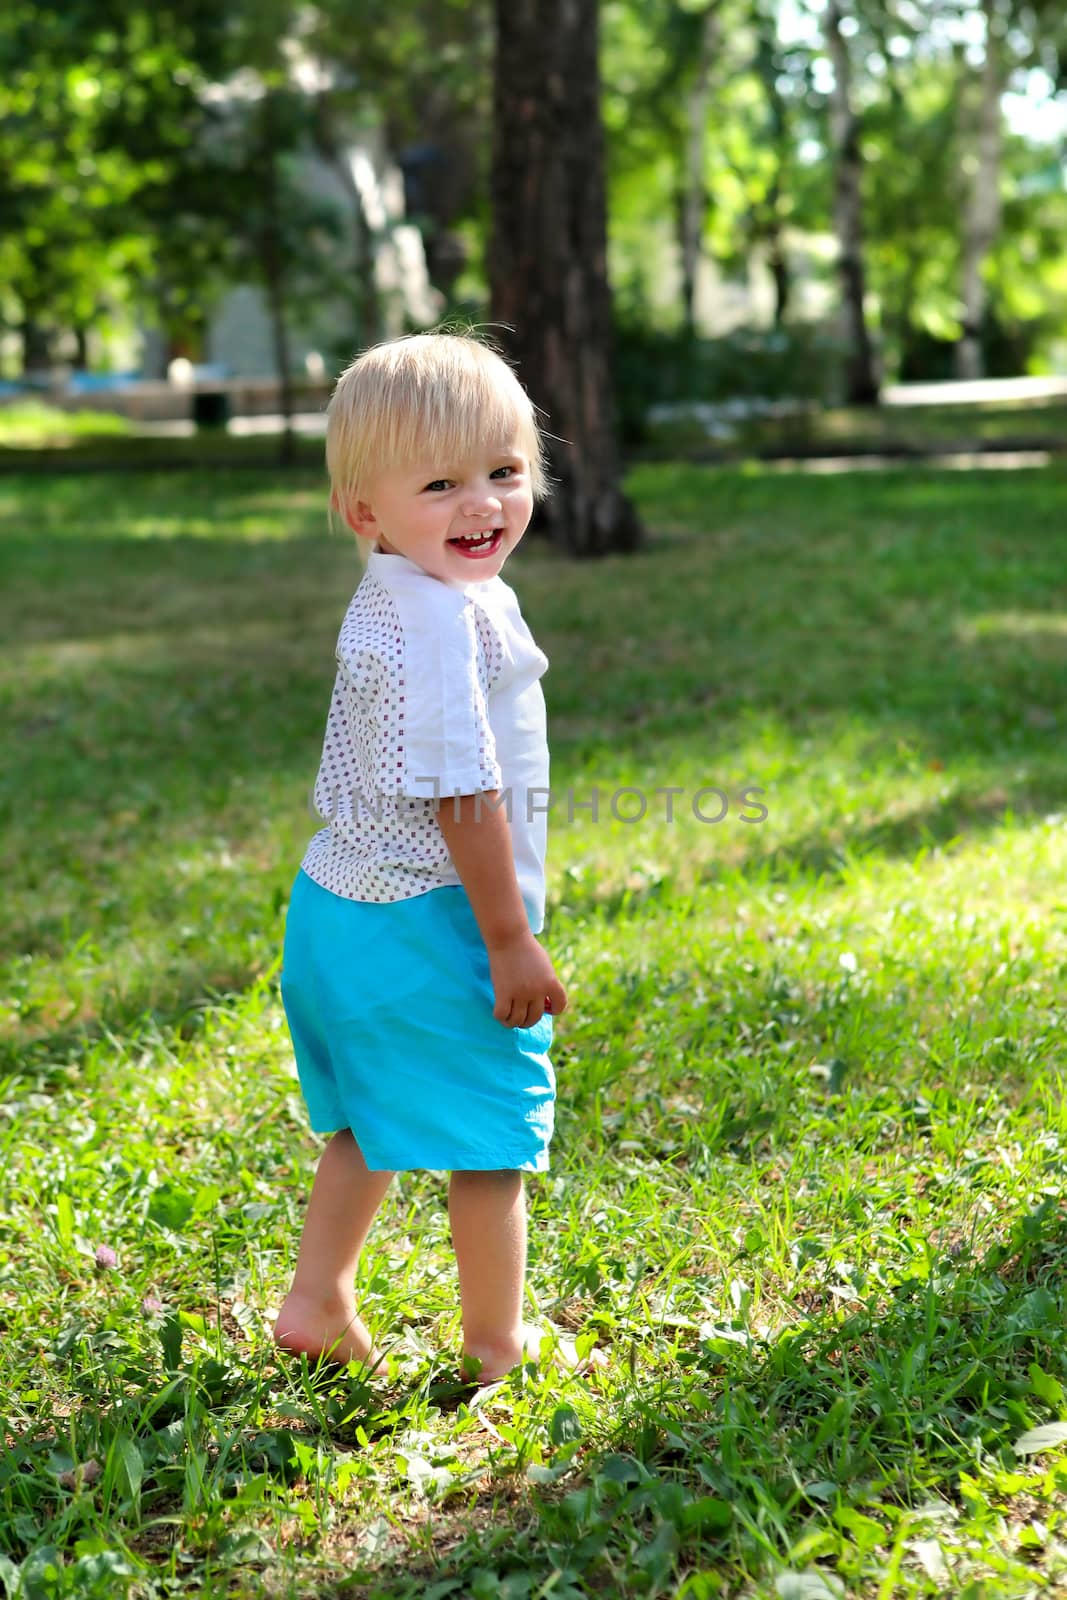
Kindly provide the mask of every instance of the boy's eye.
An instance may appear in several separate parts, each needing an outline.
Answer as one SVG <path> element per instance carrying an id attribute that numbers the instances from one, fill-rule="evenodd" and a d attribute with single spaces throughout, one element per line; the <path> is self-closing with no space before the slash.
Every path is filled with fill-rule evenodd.
<path id="1" fill-rule="evenodd" d="M 493 470 L 490 474 L 490 478 L 509 477 L 514 476 L 520 469 L 513 464 L 507 464 Z M 453 485 L 453 480 L 445 479 L 437 479 L 426 484 L 423 492 L 446 490 Z"/>

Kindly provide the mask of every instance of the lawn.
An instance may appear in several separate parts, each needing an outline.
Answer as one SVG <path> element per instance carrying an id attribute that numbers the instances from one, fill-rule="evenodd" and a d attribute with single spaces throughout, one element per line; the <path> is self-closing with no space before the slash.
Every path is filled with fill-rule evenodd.
<path id="1" fill-rule="evenodd" d="M 719 466 L 755 457 L 779 458 L 866 455 L 900 458 L 990 452 L 1063 452 L 1067 435 L 1067 403 L 1057 397 L 1008 401 L 796 410 L 777 417 L 720 415 L 719 432 L 709 435 L 706 424 L 683 411 L 670 420 L 650 421 L 645 441 L 631 450 L 635 459 L 658 461 L 688 457 Z M 88 470 L 272 470 L 278 463 L 281 440 L 278 434 L 241 435 L 204 427 L 191 436 L 144 434 L 122 414 L 92 411 L 65 411 L 36 402 L 0 403 L 0 474 L 31 470 L 82 472 Z M 300 469 L 318 470 L 324 449 L 321 437 L 297 432 L 292 442 L 293 459 Z"/>
<path id="2" fill-rule="evenodd" d="M 275 1357 L 268 1329 L 290 1271 L 318 1142 L 306 1131 L 280 1006 L 277 975 L 287 893 L 313 822 L 307 810 L 333 673 L 333 640 L 360 568 L 349 543 L 326 532 L 319 475 L 228 473 L 0 478 L 0 679 L 5 906 L 0 997 L 0 1366 L 7 1449 L 0 1461 L 0 1586 L 10 1597 L 239 1596 L 383 1600 L 570 1600 L 574 1597 L 1028 1596 L 1067 1580 L 1067 1235 L 1065 1229 L 1067 471 L 820 476 L 658 464 L 630 474 L 651 538 L 643 554 L 573 568 L 530 541 L 505 571 L 543 648 L 554 764 L 547 943 L 572 999 L 556 1030 L 560 1104 L 552 1173 L 531 1181 L 531 1310 L 597 1336 L 611 1364 L 595 1381 L 528 1369 L 487 1392 L 457 1386 L 458 1313 L 441 1174 L 400 1177 L 361 1264 L 362 1313 L 392 1353 L 388 1381 L 315 1373 Z"/>
<path id="3" fill-rule="evenodd" d="M 727 412 L 718 419 L 719 433 L 709 435 L 705 424 L 682 412 L 669 421 L 652 422 L 643 453 L 650 457 L 688 454 L 712 462 L 727 462 L 752 456 L 774 458 L 871 454 L 902 458 L 982 452 L 1063 451 L 1067 428 L 1067 405 L 1060 399 L 1006 402 L 881 405 L 873 408 L 818 407 L 773 417 L 731 418 Z"/>

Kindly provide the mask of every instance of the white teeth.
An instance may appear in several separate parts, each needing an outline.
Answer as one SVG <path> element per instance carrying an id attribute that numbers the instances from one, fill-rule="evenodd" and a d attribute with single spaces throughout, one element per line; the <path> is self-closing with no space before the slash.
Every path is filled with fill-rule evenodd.
<path id="1" fill-rule="evenodd" d="M 489 530 L 486 532 L 478 535 L 458 536 L 457 542 L 460 542 L 470 547 L 475 548 L 491 542 L 496 535 L 497 530 Z"/>

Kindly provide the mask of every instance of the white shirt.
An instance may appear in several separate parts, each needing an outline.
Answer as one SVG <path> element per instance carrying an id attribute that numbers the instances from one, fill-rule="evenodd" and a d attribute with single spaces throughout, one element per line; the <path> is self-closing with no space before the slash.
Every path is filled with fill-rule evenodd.
<path id="1" fill-rule="evenodd" d="M 407 557 L 374 551 L 344 619 L 336 649 L 337 671 L 314 796 L 315 811 L 327 823 L 310 842 L 301 866 L 320 886 L 349 899 L 386 903 L 461 882 L 435 814 L 435 800 L 451 806 L 453 795 L 499 790 L 502 810 L 510 798 L 510 832 L 519 887 L 533 933 L 543 929 L 549 769 L 545 703 L 539 680 L 549 665 L 522 617 L 515 593 L 499 576 L 482 582 L 452 583 L 432 577 Z"/>

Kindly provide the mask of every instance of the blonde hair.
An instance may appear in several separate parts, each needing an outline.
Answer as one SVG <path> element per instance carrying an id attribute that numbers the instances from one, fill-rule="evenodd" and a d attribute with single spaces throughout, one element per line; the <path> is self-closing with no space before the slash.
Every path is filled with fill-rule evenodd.
<path id="1" fill-rule="evenodd" d="M 364 495 L 369 482 L 379 473 L 423 457 L 449 464 L 469 459 L 480 447 L 516 444 L 528 458 L 534 498 L 539 500 L 549 494 L 545 448 L 534 407 L 511 367 L 483 337 L 443 330 L 399 337 L 371 347 L 358 356 L 338 378 L 327 412 L 326 458 L 331 488 L 331 508 L 337 511 Z M 368 538 L 356 539 L 361 559 L 366 563 L 373 547 Z"/>

